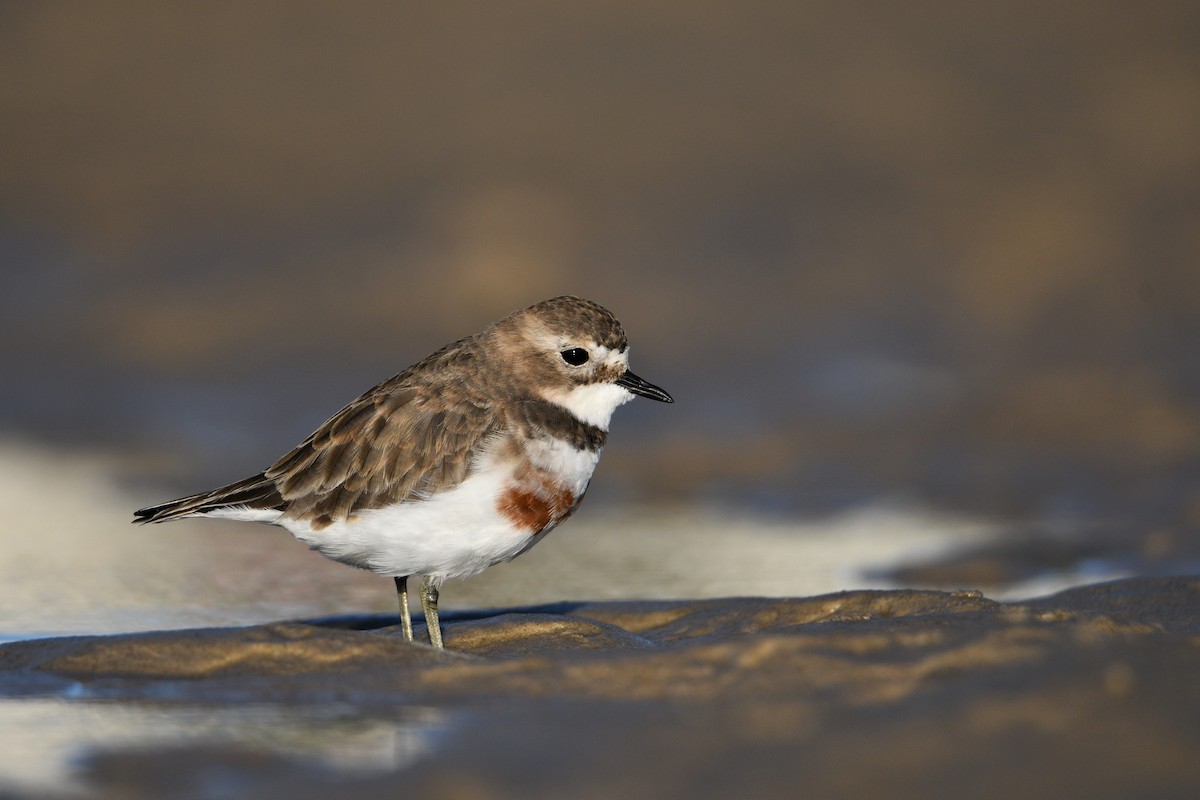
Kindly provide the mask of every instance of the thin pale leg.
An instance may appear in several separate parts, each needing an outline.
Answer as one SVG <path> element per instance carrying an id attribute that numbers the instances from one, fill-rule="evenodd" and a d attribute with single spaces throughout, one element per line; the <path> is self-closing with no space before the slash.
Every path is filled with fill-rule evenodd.
<path id="1" fill-rule="evenodd" d="M 420 594 L 431 644 L 436 648 L 443 649 L 443 644 L 437 606 L 439 595 L 437 587 L 433 585 L 429 578 L 425 578 L 420 589 Z"/>
<path id="2" fill-rule="evenodd" d="M 405 640 L 409 641 L 413 641 L 413 629 L 409 606 L 409 599 L 407 589 L 407 576 L 394 578 L 399 601 L 401 626 Z"/>

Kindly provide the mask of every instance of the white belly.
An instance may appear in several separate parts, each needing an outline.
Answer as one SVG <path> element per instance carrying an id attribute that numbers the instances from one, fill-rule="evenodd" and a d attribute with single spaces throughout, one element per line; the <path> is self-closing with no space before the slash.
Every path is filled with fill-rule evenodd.
<path id="1" fill-rule="evenodd" d="M 437 584 L 448 578 L 459 578 L 477 574 L 493 564 L 509 560 L 530 547 L 549 529 L 535 536 L 501 513 L 497 500 L 513 483 L 513 465 L 489 462 L 472 472 L 462 484 L 424 500 L 356 512 L 350 519 L 334 523 L 315 531 L 306 521 L 281 518 L 273 521 L 307 544 L 331 559 L 388 576 L 426 575 Z M 585 491 L 600 453 L 580 452 L 557 440 L 539 444 L 525 452 L 537 466 L 549 470 L 578 497 Z"/>

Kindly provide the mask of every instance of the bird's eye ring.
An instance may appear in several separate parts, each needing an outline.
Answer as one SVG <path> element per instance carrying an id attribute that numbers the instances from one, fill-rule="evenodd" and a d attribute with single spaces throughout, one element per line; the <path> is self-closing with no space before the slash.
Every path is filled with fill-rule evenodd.
<path id="1" fill-rule="evenodd" d="M 589 360 L 589 354 L 586 349 L 575 347 L 577 348 L 571 348 L 561 351 L 560 355 L 565 362 L 572 366 L 581 366 Z"/>

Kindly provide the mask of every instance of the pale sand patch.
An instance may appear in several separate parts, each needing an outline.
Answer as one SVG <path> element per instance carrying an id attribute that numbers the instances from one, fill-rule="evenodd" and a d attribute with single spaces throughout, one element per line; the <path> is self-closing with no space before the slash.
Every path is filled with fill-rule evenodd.
<path id="1" fill-rule="evenodd" d="M 118 461 L 100 454 L 55 452 L 26 442 L 0 442 L 0 504 L 8 510 L 0 553 L 0 637 L 89 632 L 94 633 L 257 622 L 321 614 L 391 612 L 396 606 L 390 581 L 330 562 L 276 528 L 212 520 L 189 520 L 154 526 L 130 525 L 133 509 L 165 499 L 159 490 L 134 493 L 116 483 Z M 898 563 L 931 558 L 1002 534 L 999 523 L 896 504 L 871 506 L 817 519 L 774 518 L 719 509 L 670 510 L 604 507 L 594 500 L 522 557 L 468 580 L 447 583 L 442 597 L 445 610 L 571 600 L 689 598 L 732 596 L 804 596 L 849 589 L 893 587 L 873 573 Z"/>

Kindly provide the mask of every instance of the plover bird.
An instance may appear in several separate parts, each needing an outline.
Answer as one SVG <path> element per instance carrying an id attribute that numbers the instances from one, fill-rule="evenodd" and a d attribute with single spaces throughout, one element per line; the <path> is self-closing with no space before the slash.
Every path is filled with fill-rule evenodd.
<path id="1" fill-rule="evenodd" d="M 671 403 L 671 395 L 629 371 L 627 337 L 618 320 L 602 306 L 584 299 L 566 296 L 547 300 L 507 316 L 477 334 L 456 341 L 361 395 L 263 472 L 226 486 L 136 511 L 134 522 L 146 523 L 193 517 L 209 517 L 274 524 L 335 561 L 395 578 L 404 637 L 413 639 L 406 581 L 411 576 L 424 576 L 419 592 L 431 644 L 443 647 L 437 611 L 439 587 L 446 579 L 468 577 L 523 553 L 574 512 L 584 495 L 604 445 L 613 411 L 636 395 Z"/>

